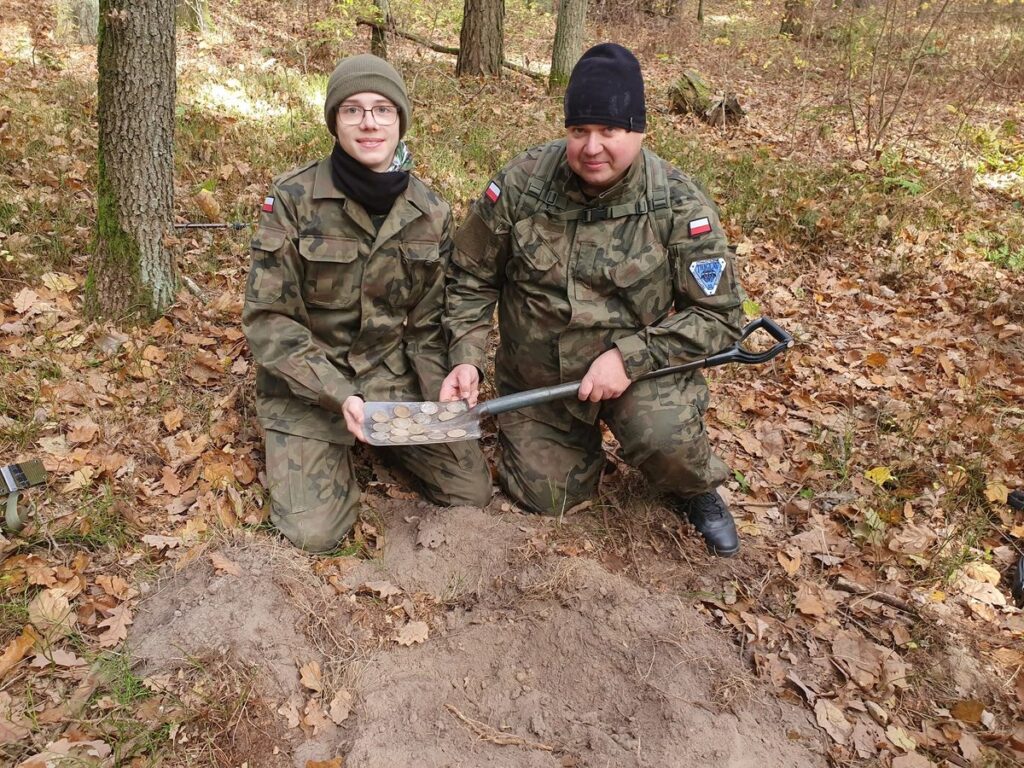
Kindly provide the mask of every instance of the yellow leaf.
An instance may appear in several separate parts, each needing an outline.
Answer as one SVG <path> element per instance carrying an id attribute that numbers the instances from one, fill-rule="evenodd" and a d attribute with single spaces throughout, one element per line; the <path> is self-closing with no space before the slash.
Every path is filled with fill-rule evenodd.
<path id="1" fill-rule="evenodd" d="M 777 555 L 778 561 L 789 576 L 793 576 L 799 570 L 801 563 L 801 554 L 799 550 L 794 548 L 786 550 L 778 550 Z"/>
<path id="2" fill-rule="evenodd" d="M 312 691 L 320 692 L 322 689 L 322 675 L 319 664 L 314 660 L 300 666 L 299 670 L 301 684 Z"/>
<path id="3" fill-rule="evenodd" d="M 986 487 L 985 494 L 987 500 L 992 503 L 996 503 L 1005 504 L 1009 495 L 1009 490 L 1006 485 L 1000 482 L 992 482 Z"/>
<path id="4" fill-rule="evenodd" d="M 20 635 L 12 640 L 0 656 L 0 680 L 4 677 L 8 671 L 18 664 L 39 639 L 38 635 L 31 625 L 26 625 Z"/>
<path id="5" fill-rule="evenodd" d="M 204 189 L 199 191 L 195 196 L 195 200 L 197 204 L 209 221 L 214 222 L 219 221 L 220 215 L 220 207 L 213 194 L 209 191 Z"/>
<path id="6" fill-rule="evenodd" d="M 889 467 L 879 466 L 865 472 L 865 477 L 873 483 L 881 487 L 887 482 L 894 478 Z"/>
<path id="7" fill-rule="evenodd" d="M 409 646 L 416 643 L 422 643 L 428 638 L 428 626 L 425 622 L 419 621 L 411 621 L 402 627 L 399 631 L 395 641 L 400 645 Z"/>

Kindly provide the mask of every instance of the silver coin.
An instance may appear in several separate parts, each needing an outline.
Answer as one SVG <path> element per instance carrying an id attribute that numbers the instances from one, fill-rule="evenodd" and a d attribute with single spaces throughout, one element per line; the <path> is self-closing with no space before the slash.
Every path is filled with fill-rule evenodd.
<path id="1" fill-rule="evenodd" d="M 442 412 L 437 415 L 437 419 L 442 422 L 450 420 L 454 418 L 459 414 L 450 412 Z"/>
<path id="2" fill-rule="evenodd" d="M 412 434 L 409 439 L 415 442 L 426 442 L 429 438 L 423 434 Z"/>
<path id="3" fill-rule="evenodd" d="M 384 422 L 388 421 L 389 417 L 385 411 L 379 410 L 373 412 L 371 417 L 374 422 Z"/>
<path id="4" fill-rule="evenodd" d="M 417 413 L 412 416 L 412 422 L 419 424 L 429 424 L 432 420 L 431 414 L 425 413 Z"/>
<path id="5" fill-rule="evenodd" d="M 433 402 L 425 402 L 421 405 L 420 409 L 423 414 L 429 415 L 437 413 L 438 409 L 438 405 Z"/>
<path id="6" fill-rule="evenodd" d="M 404 417 L 400 417 L 395 419 L 391 422 L 393 428 L 407 429 L 412 423 L 411 419 Z"/>
<path id="7" fill-rule="evenodd" d="M 443 440 L 447 437 L 444 432 L 432 432 L 428 434 L 428 438 L 433 441 L 438 441 Z"/>
<path id="8" fill-rule="evenodd" d="M 392 427 L 387 423 L 373 423 L 372 428 L 373 432 L 378 433 L 385 433 Z"/>
<path id="9" fill-rule="evenodd" d="M 389 431 L 392 436 L 397 436 L 406 437 L 409 435 L 409 431 L 407 429 L 399 428 L 394 428 Z"/>
<path id="10" fill-rule="evenodd" d="M 404 434 L 396 434 L 392 433 L 389 437 L 389 442 L 396 443 L 403 443 L 408 441 L 408 436 Z"/>
<path id="11" fill-rule="evenodd" d="M 412 413 L 410 409 L 406 406 L 402 405 L 397 405 L 393 410 L 394 416 L 401 418 L 406 418 L 410 417 Z"/>
<path id="12" fill-rule="evenodd" d="M 457 413 L 463 412 L 467 409 L 466 405 L 464 401 L 456 401 L 454 402 L 448 403 L 445 407 L 448 412 Z"/>
<path id="13" fill-rule="evenodd" d="M 419 435 L 425 433 L 426 429 L 423 425 L 414 423 L 408 427 L 408 431 L 410 435 Z"/>
<path id="14" fill-rule="evenodd" d="M 452 429 L 447 432 L 447 437 L 452 438 L 461 438 L 467 436 L 467 431 L 463 429 Z"/>

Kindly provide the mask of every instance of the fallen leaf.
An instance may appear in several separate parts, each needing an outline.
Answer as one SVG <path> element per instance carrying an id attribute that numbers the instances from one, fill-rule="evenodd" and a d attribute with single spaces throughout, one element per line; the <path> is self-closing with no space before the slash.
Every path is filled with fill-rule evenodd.
<path id="1" fill-rule="evenodd" d="M 814 707 L 816 721 L 836 743 L 846 746 L 854 727 L 848 722 L 840 709 L 827 699 L 819 698 Z"/>
<path id="2" fill-rule="evenodd" d="M 428 636 L 428 626 L 425 622 L 419 621 L 410 621 L 399 630 L 396 639 L 397 643 L 404 646 L 410 646 L 413 644 L 424 642 Z"/>
<path id="3" fill-rule="evenodd" d="M 318 692 L 322 691 L 322 673 L 318 662 L 314 660 L 307 663 L 299 667 L 300 677 L 300 683 L 307 688 L 313 691 Z"/>
<path id="4" fill-rule="evenodd" d="M 809 616 L 823 617 L 826 615 L 827 609 L 819 594 L 821 589 L 806 582 L 800 585 L 796 598 L 795 606 L 799 612 Z"/>
<path id="5" fill-rule="evenodd" d="M 149 534 L 142 536 L 143 543 L 162 551 L 164 549 L 172 549 L 181 545 L 181 540 L 177 537 Z"/>
<path id="6" fill-rule="evenodd" d="M 102 760 L 110 755 L 112 751 L 111 747 L 101 740 L 81 741 L 73 741 L 63 738 L 57 741 L 49 743 L 42 751 L 24 760 L 19 764 L 18 768 L 47 768 L 51 766 L 76 764 L 81 765 L 94 763 L 90 758 L 98 758 Z"/>
<path id="7" fill-rule="evenodd" d="M 13 304 L 15 311 L 19 314 L 24 314 L 30 310 L 36 303 L 39 299 L 39 295 L 27 288 L 24 288 L 16 294 L 13 299 Z"/>
<path id="8" fill-rule="evenodd" d="M 1000 482 L 993 482 L 988 484 L 985 490 L 985 497 L 989 502 L 1002 504 L 1006 503 L 1010 492 L 1008 487 L 1004 484 Z"/>
<path id="9" fill-rule="evenodd" d="M 297 728 L 301 722 L 301 717 L 299 711 L 297 702 L 291 699 L 278 708 L 277 712 L 285 717 L 289 728 Z"/>
<path id="10" fill-rule="evenodd" d="M 892 768 L 934 768 L 934 763 L 919 753 L 914 752 L 895 757 L 892 761 Z"/>
<path id="11" fill-rule="evenodd" d="M 164 466 L 162 470 L 161 485 L 168 494 L 172 496 L 178 496 L 182 490 L 182 480 L 175 474 L 174 469 L 168 466 Z"/>
<path id="12" fill-rule="evenodd" d="M 30 622 L 46 637 L 52 639 L 63 637 L 71 633 L 77 621 L 77 615 L 70 605 L 68 597 L 65 590 L 55 588 L 42 591 L 30 602 L 28 609 Z"/>
<path id="13" fill-rule="evenodd" d="M 778 561 L 788 576 L 794 576 L 799 569 L 801 564 L 801 554 L 799 550 L 795 548 L 788 548 L 785 550 L 778 550 L 777 555 Z"/>
<path id="14" fill-rule="evenodd" d="M 70 429 L 67 437 L 69 442 L 73 444 L 85 444 L 91 442 L 96 436 L 99 430 L 99 426 L 88 417 L 70 423 Z"/>
<path id="15" fill-rule="evenodd" d="M 307 760 L 305 768 L 342 768 L 343 762 L 343 757 L 336 757 L 325 761 Z"/>
<path id="16" fill-rule="evenodd" d="M 96 582 L 103 590 L 107 594 L 122 600 L 130 599 L 138 594 L 123 577 L 112 575 L 101 575 L 96 578 Z"/>
<path id="17" fill-rule="evenodd" d="M 58 293 L 68 293 L 76 289 L 77 285 L 74 279 L 70 276 L 63 273 L 49 272 L 42 275 L 41 280 L 44 285 L 51 290 Z"/>
<path id="18" fill-rule="evenodd" d="M 219 221 L 221 212 L 220 207 L 212 192 L 203 188 L 195 196 L 195 202 L 210 222 L 215 222 Z"/>
<path id="19" fill-rule="evenodd" d="M 176 431 L 180 428 L 184 417 L 184 413 L 180 407 L 177 407 L 163 414 L 162 420 L 167 431 L 172 433 Z"/>
<path id="20" fill-rule="evenodd" d="M 11 669 L 19 663 L 40 638 L 38 634 L 32 626 L 26 625 L 23 629 L 21 634 L 9 642 L 0 658 L 0 680 L 4 677 Z"/>
<path id="21" fill-rule="evenodd" d="M 329 717 L 338 725 L 342 724 L 347 718 L 351 712 L 353 699 L 352 695 L 345 689 L 339 689 L 330 703 L 329 708 Z"/>
<path id="22" fill-rule="evenodd" d="M 950 708 L 952 716 L 964 723 L 973 724 L 977 724 L 981 723 L 981 717 L 984 710 L 984 704 L 980 701 L 972 699 L 959 701 Z"/>
<path id="23" fill-rule="evenodd" d="M 894 725 L 890 725 L 885 729 L 886 736 L 895 746 L 906 752 L 912 752 L 916 749 L 917 745 L 916 741 L 901 727 Z"/>
<path id="24" fill-rule="evenodd" d="M 890 480 L 894 479 L 890 469 L 884 466 L 880 466 L 866 471 L 865 476 L 868 480 L 880 487 Z"/>
<path id="25" fill-rule="evenodd" d="M 37 653 L 29 664 L 35 668 L 44 668 L 52 665 L 67 668 L 72 668 L 84 666 L 88 662 L 70 652 L 60 649 L 52 649 L 42 653 Z"/>
<path id="26" fill-rule="evenodd" d="M 331 724 L 329 719 L 324 712 L 319 702 L 315 699 L 312 699 L 307 702 L 303 716 L 303 723 L 312 729 L 314 736 L 322 729 Z"/>
<path id="27" fill-rule="evenodd" d="M 241 576 L 241 568 L 235 563 L 219 552 L 212 552 L 209 557 L 216 570 L 232 575 L 237 576 Z"/>
<path id="28" fill-rule="evenodd" d="M 987 563 L 979 562 L 974 562 L 966 565 L 963 572 L 970 578 L 996 586 L 1000 583 L 1001 575 L 997 569 Z"/>
<path id="29" fill-rule="evenodd" d="M 371 591 L 377 593 L 379 597 L 386 599 L 391 596 L 400 594 L 401 590 L 397 587 L 389 582 L 385 581 L 366 582 L 363 587 L 363 591 Z"/>
<path id="30" fill-rule="evenodd" d="M 106 631 L 100 635 L 99 642 L 102 647 L 114 647 L 127 638 L 127 626 L 133 623 L 131 612 L 127 603 L 120 603 L 108 618 L 98 624 L 101 628 L 105 627 Z"/>

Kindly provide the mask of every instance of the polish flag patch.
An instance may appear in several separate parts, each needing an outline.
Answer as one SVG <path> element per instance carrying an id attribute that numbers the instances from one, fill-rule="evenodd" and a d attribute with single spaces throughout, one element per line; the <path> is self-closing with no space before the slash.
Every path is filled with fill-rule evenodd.
<path id="1" fill-rule="evenodd" d="M 492 181 L 487 188 L 485 192 L 486 197 L 493 203 L 496 203 L 500 197 L 501 193 L 500 187 Z"/>
<path id="2" fill-rule="evenodd" d="M 689 235 L 692 238 L 711 232 L 712 228 L 708 217 L 702 218 L 690 221 L 688 225 Z"/>
<path id="3" fill-rule="evenodd" d="M 275 198 L 268 196 L 264 200 L 261 207 L 262 212 L 273 212 L 275 202 Z"/>

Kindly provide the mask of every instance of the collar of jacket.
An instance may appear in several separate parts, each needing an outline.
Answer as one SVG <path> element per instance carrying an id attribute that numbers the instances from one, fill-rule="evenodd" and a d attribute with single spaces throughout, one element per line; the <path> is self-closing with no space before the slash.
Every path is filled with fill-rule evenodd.
<path id="1" fill-rule="evenodd" d="M 346 196 L 334 183 L 331 171 L 331 159 L 329 155 L 320 161 L 316 168 L 313 190 L 313 199 L 330 199 L 347 200 Z M 413 175 L 406 190 L 399 196 L 398 200 L 405 199 L 421 212 L 425 214 L 429 212 L 430 203 L 427 198 L 425 186 Z"/>
<path id="2" fill-rule="evenodd" d="M 642 151 L 630 166 L 625 176 L 614 185 L 597 196 L 589 199 L 580 190 L 579 179 L 569 166 L 567 160 L 563 160 L 563 186 L 566 197 L 574 202 L 583 204 L 588 207 L 609 207 L 618 203 L 633 201 L 648 194 L 645 188 L 646 175 L 645 170 L 645 155 Z"/>

